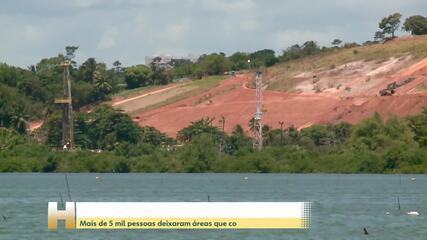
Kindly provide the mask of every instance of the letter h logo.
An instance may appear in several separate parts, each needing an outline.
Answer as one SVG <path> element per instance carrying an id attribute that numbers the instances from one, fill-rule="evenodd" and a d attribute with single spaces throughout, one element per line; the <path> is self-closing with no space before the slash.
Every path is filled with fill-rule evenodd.
<path id="1" fill-rule="evenodd" d="M 57 227 L 58 220 L 65 220 L 66 229 L 74 229 L 76 225 L 75 213 L 76 211 L 75 206 L 75 202 L 66 202 L 65 206 L 65 210 L 58 210 L 58 206 L 57 202 L 49 202 L 48 205 L 48 229 L 49 229 L 53 230 L 58 228 Z"/>

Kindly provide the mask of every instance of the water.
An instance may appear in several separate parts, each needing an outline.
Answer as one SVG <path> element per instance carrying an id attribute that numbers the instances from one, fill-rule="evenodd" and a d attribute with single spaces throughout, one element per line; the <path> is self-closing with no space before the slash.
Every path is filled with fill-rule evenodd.
<path id="1" fill-rule="evenodd" d="M 427 175 L 374 175 L 270 174 L 68 174 L 72 198 L 76 201 L 207 201 L 209 195 L 211 201 L 313 201 L 312 228 L 308 230 L 75 230 L 69 231 L 61 228 L 56 231 L 47 231 L 47 201 L 59 201 L 59 191 L 66 200 L 64 174 L 0 174 L 0 215 L 7 216 L 7 222 L 0 218 L 0 239 L 172 239 L 176 240 L 207 239 L 367 239 L 427 239 Z M 406 215 L 407 211 L 418 211 L 421 215 L 416 217 Z M 397 198 L 399 196 L 402 210 L 398 210 Z M 367 228 L 369 235 L 363 235 L 363 227 Z"/>

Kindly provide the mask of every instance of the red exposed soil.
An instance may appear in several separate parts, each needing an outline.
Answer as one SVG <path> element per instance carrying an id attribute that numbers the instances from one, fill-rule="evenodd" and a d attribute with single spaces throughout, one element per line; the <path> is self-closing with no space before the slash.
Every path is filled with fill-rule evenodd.
<path id="1" fill-rule="evenodd" d="M 383 76 L 381 82 L 363 90 L 363 94 L 351 95 L 344 95 L 326 91 L 318 93 L 287 93 L 268 90 L 263 90 L 263 107 L 265 111 L 263 123 L 275 127 L 279 127 L 279 121 L 284 121 L 286 127 L 293 125 L 298 128 L 304 128 L 316 123 L 324 124 L 345 121 L 355 123 L 377 112 L 386 117 L 391 113 L 401 116 L 412 115 L 420 112 L 422 108 L 427 106 L 427 93 L 420 90 L 420 86 L 427 83 L 427 58 L 415 64 Z M 219 126 L 218 120 L 223 116 L 225 117 L 225 131 L 230 133 L 235 125 L 240 124 L 248 131 L 248 122 L 253 117 L 255 109 L 255 90 L 245 87 L 248 80 L 248 75 L 241 75 L 224 81 L 218 86 L 204 93 L 196 95 L 166 106 L 140 114 L 137 120 L 141 126 L 153 126 L 171 136 L 176 136 L 177 132 L 191 123 L 203 117 L 216 117 L 214 123 Z M 415 79 L 411 82 L 398 88 L 393 96 L 379 96 L 378 92 L 392 82 L 399 82 L 410 77 Z"/>
<path id="2" fill-rule="evenodd" d="M 28 122 L 27 126 L 29 131 L 31 131 L 31 132 L 36 130 L 40 128 L 43 124 L 43 121 L 41 120 L 36 121 Z"/>

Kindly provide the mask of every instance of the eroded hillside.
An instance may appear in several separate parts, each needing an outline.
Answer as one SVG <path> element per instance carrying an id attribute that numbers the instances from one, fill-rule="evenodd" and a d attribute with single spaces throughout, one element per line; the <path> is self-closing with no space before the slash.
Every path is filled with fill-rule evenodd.
<path id="1" fill-rule="evenodd" d="M 422 37 L 414 38 L 400 39 L 383 44 L 346 49 L 337 49 L 334 53 L 284 63 L 264 70 L 265 89 L 263 95 L 264 124 L 279 128 L 279 121 L 284 121 L 286 127 L 291 126 L 302 128 L 318 123 L 325 124 L 343 121 L 354 123 L 377 112 L 386 117 L 392 114 L 404 116 L 419 113 L 423 107 L 427 106 L 427 37 Z M 249 132 L 248 122 L 253 116 L 255 108 L 255 93 L 252 87 L 252 74 L 244 74 L 225 80 L 205 91 L 189 94 L 183 99 L 171 101 L 156 108 L 149 108 L 141 113 L 134 113 L 134 120 L 143 125 L 153 126 L 174 137 L 178 131 L 192 122 L 203 117 L 213 117 L 217 119 L 213 123 L 220 125 L 218 121 L 223 115 L 226 121 L 225 130 L 230 133 L 234 126 L 240 124 Z M 147 95 L 152 98 L 157 94 L 163 94 L 167 92 L 157 91 Z M 137 104 L 144 101 L 143 97 L 135 101 L 127 104 Z"/>

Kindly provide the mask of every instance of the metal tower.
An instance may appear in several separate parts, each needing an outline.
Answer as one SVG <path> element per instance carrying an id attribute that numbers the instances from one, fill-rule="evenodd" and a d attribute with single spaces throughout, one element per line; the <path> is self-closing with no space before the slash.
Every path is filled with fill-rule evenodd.
<path id="1" fill-rule="evenodd" d="M 73 126 L 72 111 L 71 83 L 69 70 L 70 62 L 66 61 L 62 64 L 63 70 L 63 88 L 64 86 L 63 98 L 55 99 L 55 103 L 63 105 L 63 111 L 62 126 L 63 130 L 62 137 L 62 144 L 64 150 L 70 150 L 74 148 Z"/>
<path id="2" fill-rule="evenodd" d="M 256 111 L 254 117 L 254 135 L 253 148 L 259 150 L 261 150 L 263 146 L 262 122 L 262 115 L 263 117 L 262 109 L 262 80 L 261 75 L 263 74 L 259 71 L 257 71 L 256 74 Z"/>

